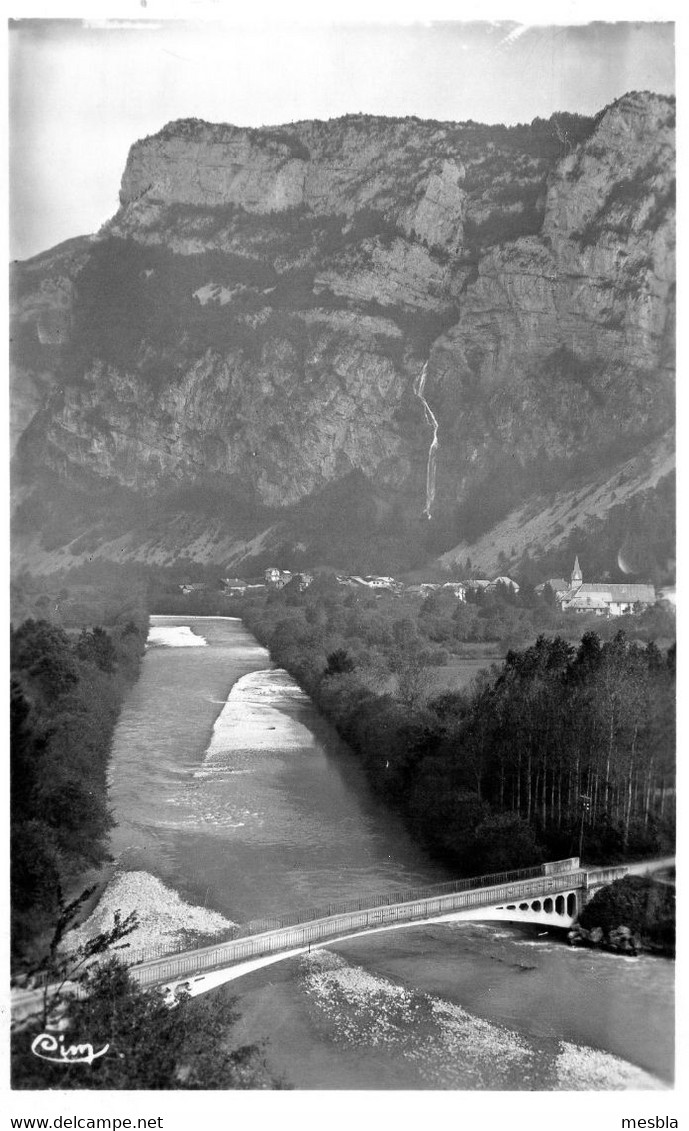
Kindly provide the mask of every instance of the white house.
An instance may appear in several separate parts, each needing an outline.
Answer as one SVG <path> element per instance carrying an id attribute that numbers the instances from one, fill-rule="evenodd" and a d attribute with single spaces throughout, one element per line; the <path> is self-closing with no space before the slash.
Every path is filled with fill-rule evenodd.
<path id="1" fill-rule="evenodd" d="M 447 582 L 442 585 L 442 590 L 445 592 L 451 593 L 457 600 L 466 601 L 466 585 L 462 582 Z"/>
<path id="2" fill-rule="evenodd" d="M 392 590 L 397 584 L 394 578 L 385 576 L 368 575 L 363 579 L 371 588 L 378 589 Z"/>
<path id="3" fill-rule="evenodd" d="M 276 567 L 272 567 L 265 570 L 264 575 L 266 584 L 278 589 L 282 588 L 292 580 L 293 572 L 286 570 L 281 570 Z"/>

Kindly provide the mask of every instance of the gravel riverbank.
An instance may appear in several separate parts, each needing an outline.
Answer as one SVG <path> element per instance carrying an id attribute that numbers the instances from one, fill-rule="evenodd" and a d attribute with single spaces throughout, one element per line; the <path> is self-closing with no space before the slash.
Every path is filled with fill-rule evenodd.
<path id="1" fill-rule="evenodd" d="M 135 871 L 118 873 L 106 887 L 95 909 L 86 921 L 65 936 L 66 947 L 79 946 L 95 935 L 113 926 L 115 910 L 124 918 L 133 911 L 138 914 L 138 926 L 125 940 L 132 950 L 163 946 L 173 949 L 183 944 L 194 945 L 197 941 L 228 933 L 235 924 L 217 912 L 189 904 L 160 880 L 147 872 Z"/>
<path id="2" fill-rule="evenodd" d="M 668 1086 L 659 1078 L 626 1060 L 605 1051 L 564 1039 L 547 1026 L 531 1032 L 484 1018 L 445 997 L 372 971 L 330 949 L 323 949 L 252 975 L 218 992 L 238 993 L 241 1015 L 236 1037 L 244 1042 L 267 1036 L 269 1061 L 294 1087 L 304 1089 L 392 1089 L 484 1091 L 581 1091 L 662 1090 Z"/>

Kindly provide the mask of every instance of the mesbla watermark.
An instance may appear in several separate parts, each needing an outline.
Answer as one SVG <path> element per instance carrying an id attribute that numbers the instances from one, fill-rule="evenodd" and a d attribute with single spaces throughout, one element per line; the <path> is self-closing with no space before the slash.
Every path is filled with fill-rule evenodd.
<path id="1" fill-rule="evenodd" d="M 675 1117 L 655 1115 L 642 1118 L 628 1118 L 622 1117 L 621 1122 L 622 1129 L 629 1129 L 633 1131 L 638 1128 L 643 1129 L 649 1128 L 668 1129 L 678 1128 L 679 1124 Z"/>
<path id="2" fill-rule="evenodd" d="M 106 1054 L 110 1047 L 108 1043 L 96 1052 L 90 1042 L 65 1045 L 63 1035 L 56 1036 L 50 1033 L 41 1033 L 33 1041 L 31 1045 L 31 1051 L 36 1056 L 51 1063 L 66 1064 L 85 1063 L 91 1065 L 93 1061 Z"/>

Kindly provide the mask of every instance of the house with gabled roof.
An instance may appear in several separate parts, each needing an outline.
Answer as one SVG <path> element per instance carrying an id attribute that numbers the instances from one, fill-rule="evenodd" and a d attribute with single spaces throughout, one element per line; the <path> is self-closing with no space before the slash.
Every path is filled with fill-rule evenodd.
<path id="1" fill-rule="evenodd" d="M 562 577 L 549 578 L 544 582 L 535 587 L 535 593 L 540 596 L 548 586 L 556 597 L 556 598 L 567 591 L 570 587 L 568 582 Z"/>
<path id="2" fill-rule="evenodd" d="M 225 578 L 221 579 L 224 595 L 236 597 L 245 595 L 247 587 L 247 582 L 239 578 L 233 577 L 231 578 Z"/>
<path id="3" fill-rule="evenodd" d="M 389 576 L 368 575 L 363 579 L 368 586 L 374 589 L 392 590 L 397 584 L 394 578 Z"/>
<path id="4" fill-rule="evenodd" d="M 514 593 L 519 593 L 519 584 L 507 576 L 499 576 L 492 581 L 491 581 L 486 591 L 493 592 L 500 586 L 502 586 L 510 590 Z"/>
<path id="5" fill-rule="evenodd" d="M 207 583 L 200 582 L 198 583 L 185 582 L 178 585 L 178 587 L 185 596 L 198 592 L 205 592 L 208 588 Z"/>
<path id="6" fill-rule="evenodd" d="M 620 615 L 626 612 L 632 612 L 637 607 L 646 608 L 656 603 L 655 586 L 647 584 L 623 583 L 610 586 L 611 592 L 610 615 Z"/>

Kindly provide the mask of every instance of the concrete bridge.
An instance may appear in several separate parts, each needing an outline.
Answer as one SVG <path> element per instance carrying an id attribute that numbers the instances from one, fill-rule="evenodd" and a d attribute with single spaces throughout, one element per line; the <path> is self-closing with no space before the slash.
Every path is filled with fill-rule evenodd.
<path id="1" fill-rule="evenodd" d="M 628 865 L 594 868 L 581 868 L 578 857 L 557 861 L 518 871 L 465 879 L 421 889 L 400 890 L 369 897 L 332 903 L 325 908 L 292 913 L 278 919 L 254 921 L 239 929 L 239 936 L 204 947 L 170 953 L 169 949 L 118 952 L 128 965 L 132 976 L 144 987 L 164 987 L 171 1002 L 180 985 L 194 995 L 208 991 L 225 982 L 236 980 L 264 966 L 294 957 L 325 945 L 370 933 L 434 923 L 470 920 L 523 922 L 568 929 L 594 893 L 624 875 L 662 872 L 674 867 L 674 856 Z M 41 1010 L 44 990 L 37 987 L 30 990 L 13 990 L 11 1004 L 14 1023 Z M 72 984 L 63 988 L 69 995 L 83 996 L 84 986 Z"/>
<path id="2" fill-rule="evenodd" d="M 193 994 L 204 992 L 223 982 L 234 980 L 261 967 L 323 946 L 332 941 L 347 939 L 369 933 L 421 924 L 469 920 L 525 922 L 565 929 L 571 927 L 588 900 L 597 890 L 628 874 L 650 873 L 674 866 L 674 858 L 601 868 L 582 868 L 577 857 L 514 872 L 474 878 L 414 891 L 389 893 L 376 897 L 333 904 L 319 911 L 296 913 L 268 928 L 265 922 L 245 926 L 244 936 L 179 953 L 155 954 L 150 951 L 129 954 L 130 974 L 143 986 L 166 986 L 171 994 L 181 984 Z"/>

